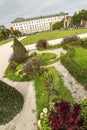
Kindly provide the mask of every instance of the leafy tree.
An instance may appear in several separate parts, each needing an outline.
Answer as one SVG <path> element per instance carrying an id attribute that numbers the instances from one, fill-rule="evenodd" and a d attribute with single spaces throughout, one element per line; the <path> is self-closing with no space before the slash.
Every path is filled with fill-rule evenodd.
<path id="1" fill-rule="evenodd" d="M 17 36 L 21 36 L 23 34 L 18 30 L 14 30 L 14 35 Z"/>
<path id="2" fill-rule="evenodd" d="M 52 30 L 59 29 L 63 27 L 63 21 L 59 21 L 61 22 L 57 22 L 52 25 Z"/>
<path id="3" fill-rule="evenodd" d="M 10 27 L 10 32 L 12 36 L 14 33 L 14 28 L 12 27 Z"/>
<path id="4" fill-rule="evenodd" d="M 79 14 L 75 13 L 73 16 L 73 24 L 77 26 L 80 25 L 80 19 Z"/>
<path id="5" fill-rule="evenodd" d="M 1 29 L 0 32 L 0 39 L 1 41 L 4 37 L 4 35 Z"/>
<path id="6" fill-rule="evenodd" d="M 79 26 L 82 19 L 85 20 L 87 20 L 87 10 L 83 10 L 79 11 L 79 13 L 75 13 L 73 16 L 73 21 L 74 25 Z"/>

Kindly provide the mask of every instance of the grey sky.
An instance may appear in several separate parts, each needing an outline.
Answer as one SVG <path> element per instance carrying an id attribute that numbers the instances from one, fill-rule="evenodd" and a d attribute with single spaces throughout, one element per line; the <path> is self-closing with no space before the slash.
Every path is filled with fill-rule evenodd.
<path id="1" fill-rule="evenodd" d="M 11 0 L 0 0 L 0 25 L 5 25 L 6 27 L 10 27 L 10 25 L 11 21 L 12 21 L 18 17 L 22 17 L 27 18 L 40 16 L 45 15 L 53 14 L 58 13 L 62 11 L 64 12 L 68 12 L 70 16 L 71 15 L 75 14 L 74 13 L 74 12 L 78 12 L 79 11 L 82 9 L 87 9 L 87 0 L 13 0 L 15 1 Z"/>

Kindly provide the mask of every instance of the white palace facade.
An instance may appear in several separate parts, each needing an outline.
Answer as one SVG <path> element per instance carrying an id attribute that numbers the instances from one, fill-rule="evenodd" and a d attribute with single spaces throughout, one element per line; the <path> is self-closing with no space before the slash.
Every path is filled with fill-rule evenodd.
<path id="1" fill-rule="evenodd" d="M 38 32 L 47 31 L 51 30 L 52 23 L 53 24 L 56 22 L 61 21 L 68 16 L 68 13 L 60 12 L 59 14 L 55 14 L 46 16 L 42 16 L 33 18 L 18 18 L 11 22 L 11 27 L 15 28 L 14 29 L 14 30 L 18 30 L 22 32 L 22 34 L 30 34 Z"/>

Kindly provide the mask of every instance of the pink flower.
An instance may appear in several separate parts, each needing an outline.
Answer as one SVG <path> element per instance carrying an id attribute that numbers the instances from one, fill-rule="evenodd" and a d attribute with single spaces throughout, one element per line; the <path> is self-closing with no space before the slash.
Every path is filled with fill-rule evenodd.
<path id="1" fill-rule="evenodd" d="M 47 84 L 46 82 L 45 87 L 48 88 L 49 86 L 48 82 Z"/>

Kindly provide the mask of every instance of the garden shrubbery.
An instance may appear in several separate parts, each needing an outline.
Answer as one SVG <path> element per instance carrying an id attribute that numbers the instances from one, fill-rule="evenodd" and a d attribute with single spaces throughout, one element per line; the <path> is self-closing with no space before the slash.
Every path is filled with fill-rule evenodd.
<path id="1" fill-rule="evenodd" d="M 86 68 L 82 68 L 79 64 L 74 61 L 72 57 L 73 57 L 73 55 L 70 59 L 70 55 L 69 57 L 70 54 L 66 54 L 66 55 L 61 56 L 61 62 L 72 75 L 73 76 L 74 76 L 76 80 L 80 82 L 82 85 L 86 86 L 87 85 L 87 69 Z M 72 52 L 71 54 L 72 55 Z M 87 89 L 86 87 L 85 88 Z"/>
<path id="2" fill-rule="evenodd" d="M 38 41 L 36 45 L 36 46 L 38 50 L 42 49 L 46 49 L 48 44 L 48 42 L 44 39 L 42 39 Z"/>
<path id="3" fill-rule="evenodd" d="M 72 42 L 79 41 L 80 39 L 78 36 L 74 35 L 66 37 L 65 37 L 62 42 L 62 44 L 64 44 Z"/>
<path id="4" fill-rule="evenodd" d="M 61 62 L 71 74 L 71 75 L 75 77 L 75 79 L 81 83 L 83 86 L 84 84 L 85 89 L 87 89 L 87 68 L 83 68 L 73 59 L 75 52 L 74 46 L 75 47 L 80 47 L 87 48 L 87 39 L 83 39 L 79 40 L 78 36 L 77 38 L 74 39 L 77 39 L 77 41 L 72 42 L 74 41 L 72 40 L 73 41 L 69 43 L 66 42 L 69 40 L 65 40 L 68 38 L 65 38 L 64 43 L 66 43 L 68 44 L 63 44 L 63 48 L 66 49 L 67 49 L 68 53 L 66 55 L 62 55 L 60 59 L 61 59 Z M 70 38 L 72 39 L 74 38 L 72 38 Z"/>
<path id="5" fill-rule="evenodd" d="M 1 81 L 0 82 L 0 125 L 5 124 L 12 120 L 14 117 L 15 116 L 21 111 L 24 101 L 23 97 L 17 90 L 5 83 Z"/>
<path id="6" fill-rule="evenodd" d="M 38 57 L 34 57 L 32 58 L 27 60 L 24 65 L 23 68 L 23 73 L 24 73 L 28 76 L 32 76 L 39 75 L 43 70 L 43 66 L 42 68 L 43 63 L 42 59 Z"/>
<path id="7" fill-rule="evenodd" d="M 21 43 L 22 42 L 19 42 L 15 37 L 14 39 L 14 43 L 12 47 L 13 47 L 13 52 L 12 56 L 11 56 L 9 61 L 11 62 L 15 61 L 13 62 L 22 63 L 28 58 L 28 53 L 26 49 Z"/>

